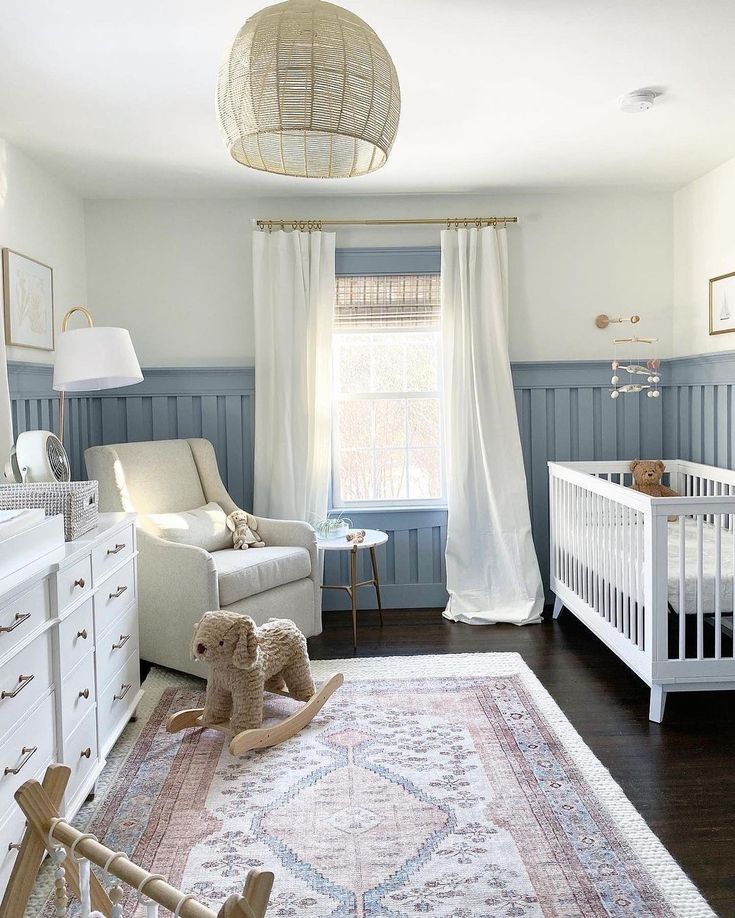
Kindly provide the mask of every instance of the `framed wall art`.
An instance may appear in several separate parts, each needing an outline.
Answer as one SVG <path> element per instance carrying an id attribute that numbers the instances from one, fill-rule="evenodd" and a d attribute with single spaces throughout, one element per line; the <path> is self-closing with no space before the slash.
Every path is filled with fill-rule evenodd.
<path id="1" fill-rule="evenodd" d="M 735 331 L 735 272 L 718 276 L 709 280 L 709 334 L 714 335 L 727 333 Z"/>
<path id="2" fill-rule="evenodd" d="M 50 351 L 54 349 L 53 271 L 51 267 L 7 248 L 2 248 L 4 311 L 6 344 Z"/>

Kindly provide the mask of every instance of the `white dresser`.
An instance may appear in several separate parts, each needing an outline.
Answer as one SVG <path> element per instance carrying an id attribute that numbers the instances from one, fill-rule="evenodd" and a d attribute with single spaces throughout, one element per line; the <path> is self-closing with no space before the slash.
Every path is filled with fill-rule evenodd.
<path id="1" fill-rule="evenodd" d="M 65 816 L 72 817 L 92 790 L 109 751 L 134 712 L 141 697 L 139 671 L 136 562 L 135 514 L 100 514 L 100 527 L 0 581 L 0 898 L 8 881 L 25 823 L 12 794 L 26 779 L 42 776 L 49 763 L 62 762 L 72 769 L 64 804 Z"/>

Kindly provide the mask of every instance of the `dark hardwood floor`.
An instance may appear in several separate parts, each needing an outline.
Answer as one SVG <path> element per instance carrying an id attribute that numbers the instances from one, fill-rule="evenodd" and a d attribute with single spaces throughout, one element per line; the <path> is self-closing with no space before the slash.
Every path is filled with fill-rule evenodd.
<path id="1" fill-rule="evenodd" d="M 646 686 L 568 611 L 553 623 L 548 610 L 543 625 L 522 627 L 507 625 L 480 627 L 446 622 L 437 610 L 386 611 L 384 628 L 380 628 L 376 612 L 360 612 L 358 656 L 370 656 L 501 651 L 519 652 L 596 755 L 607 768 L 660 839 L 706 897 L 719 916 L 735 916 L 735 695 L 731 693 L 670 694 L 664 724 L 658 725 L 648 721 L 649 692 Z M 350 613 L 325 613 L 323 634 L 308 641 L 312 659 L 327 659 L 353 656 Z"/>

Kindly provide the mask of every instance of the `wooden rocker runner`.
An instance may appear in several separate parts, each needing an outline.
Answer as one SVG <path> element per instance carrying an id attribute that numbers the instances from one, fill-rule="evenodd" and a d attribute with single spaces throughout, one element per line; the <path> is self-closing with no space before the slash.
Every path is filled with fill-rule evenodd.
<path id="1" fill-rule="evenodd" d="M 206 708 L 199 708 L 183 710 L 171 716 L 167 723 L 167 732 L 174 733 L 190 727 L 203 727 L 216 730 L 232 737 L 228 747 L 232 755 L 238 756 L 250 751 L 275 746 L 291 738 L 311 722 L 332 695 L 344 682 L 344 674 L 338 673 L 329 677 L 301 709 L 277 724 L 235 732 L 228 721 L 220 723 L 207 723 L 202 719 Z M 272 694 L 276 694 L 285 697 L 292 697 L 288 691 L 270 690 Z"/>
<path id="2" fill-rule="evenodd" d="M 210 669 L 204 708 L 182 710 L 171 716 L 167 724 L 167 732 L 174 733 L 189 727 L 202 727 L 214 729 L 232 737 L 228 748 L 233 755 L 274 746 L 288 740 L 309 724 L 345 679 L 341 673 L 331 675 L 317 691 L 312 678 L 305 638 L 292 621 L 274 618 L 258 628 L 250 617 L 236 613 L 219 610 L 206 613 L 195 627 L 191 650 L 195 658 L 208 664 Z M 263 726 L 263 707 L 264 691 L 305 703 L 302 708 L 279 723 Z"/>

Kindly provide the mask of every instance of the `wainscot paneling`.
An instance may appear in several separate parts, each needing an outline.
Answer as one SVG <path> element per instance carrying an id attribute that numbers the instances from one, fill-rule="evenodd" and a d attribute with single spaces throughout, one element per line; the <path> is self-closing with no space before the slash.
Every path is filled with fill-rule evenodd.
<path id="1" fill-rule="evenodd" d="M 204 436 L 214 443 L 222 475 L 233 498 L 244 507 L 252 506 L 254 371 L 249 368 L 161 368 L 144 370 L 145 380 L 139 386 L 69 398 L 66 438 L 75 477 L 83 477 L 83 451 L 89 445 L 135 440 Z M 663 419 L 669 406 L 666 393 L 661 401 L 631 396 L 612 401 L 608 393 L 609 363 L 595 362 L 514 363 L 513 376 L 536 546 L 545 583 L 548 575 L 548 507 L 546 462 L 555 460 L 630 458 L 661 455 L 663 448 Z M 446 603 L 444 557 L 447 511 L 430 509 L 349 512 L 357 527 L 385 529 L 392 537 L 379 556 L 385 607 L 417 608 Z M 56 429 L 57 411 L 49 367 L 25 364 L 9 365 L 15 432 L 41 427 Z M 346 558 L 328 557 L 326 571 L 327 582 L 347 582 Z M 344 607 L 345 596 L 329 592 L 324 607 Z M 361 603 L 374 608 L 374 591 L 361 589 Z"/>

